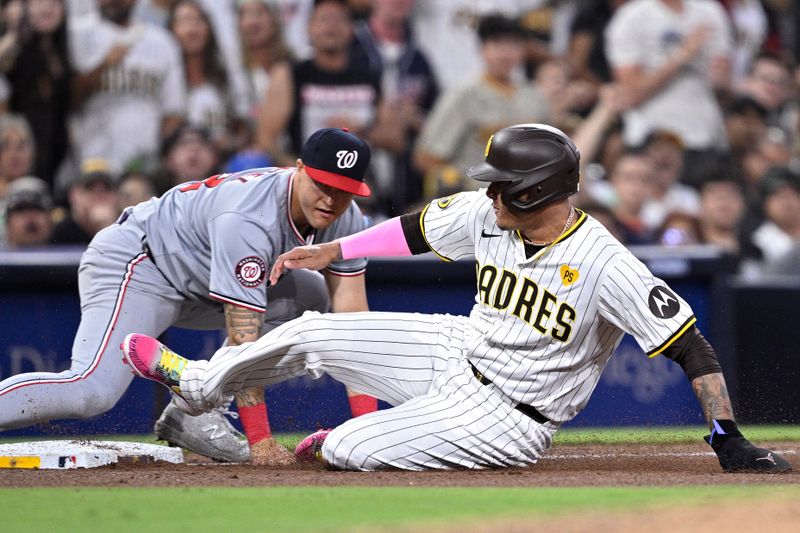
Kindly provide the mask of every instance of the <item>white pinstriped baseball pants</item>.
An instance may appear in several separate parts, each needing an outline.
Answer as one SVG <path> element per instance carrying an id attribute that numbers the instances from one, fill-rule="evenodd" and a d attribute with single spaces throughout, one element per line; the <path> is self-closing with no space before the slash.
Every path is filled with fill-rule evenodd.
<path id="1" fill-rule="evenodd" d="M 465 336 L 470 331 L 467 317 L 376 312 L 324 314 L 310 312 L 279 327 L 253 343 L 219 349 L 211 360 L 190 362 L 182 376 L 180 385 L 185 396 L 204 409 L 211 408 L 242 389 L 267 386 L 305 374 L 317 378 L 326 373 L 348 386 L 387 401 L 395 407 L 349 420 L 331 432 L 321 449 L 328 464 L 340 469 L 369 471 L 391 468 L 410 470 L 523 466 L 534 463 L 549 446 L 556 426 L 540 424 L 513 408 L 513 403 L 493 385 L 483 386 L 474 376 L 464 354 Z"/>

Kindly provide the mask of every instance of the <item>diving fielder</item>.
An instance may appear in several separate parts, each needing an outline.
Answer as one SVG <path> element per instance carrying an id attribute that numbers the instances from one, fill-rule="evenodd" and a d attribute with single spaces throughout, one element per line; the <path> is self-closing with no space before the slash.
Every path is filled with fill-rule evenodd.
<path id="1" fill-rule="evenodd" d="M 273 384 L 304 373 L 316 377 L 326 373 L 347 384 L 383 399 L 396 407 L 351 420 L 330 431 L 317 432 L 303 441 L 295 452 L 299 459 L 321 457 L 328 465 L 346 470 L 480 468 L 530 465 L 549 447 L 556 429 L 582 411 L 604 368 L 625 332 L 630 333 L 650 357 L 661 355 L 676 361 L 686 372 L 712 431 L 707 438 L 725 471 L 789 471 L 789 462 L 774 453 L 754 446 L 739 433 L 716 354 L 697 329 L 691 307 L 645 267 L 598 222 L 570 205 L 568 198 L 579 188 L 579 155 L 572 141 L 557 129 L 534 123 L 500 129 L 487 144 L 484 164 L 470 169 L 471 178 L 488 183 L 488 190 L 462 193 L 432 202 L 421 213 L 406 215 L 330 243 L 301 247 L 281 256 L 272 269 L 271 280 L 290 268 L 323 268 L 332 261 L 372 256 L 400 256 L 432 251 L 447 261 L 474 255 L 477 263 L 477 293 L 470 317 L 397 313 L 320 314 L 311 312 L 279 327 L 254 343 L 219 350 L 210 361 L 188 361 L 146 336 L 130 335 L 123 346 L 124 357 L 138 374 L 163 383 L 178 391 L 186 409 L 207 410 L 242 388 Z"/>
<path id="2" fill-rule="evenodd" d="M 300 244 L 330 241 L 365 228 L 363 216 L 352 197 L 369 195 L 370 190 L 364 180 L 371 153 L 367 143 L 345 130 L 330 128 L 316 131 L 305 143 L 296 168 L 264 168 L 217 176 L 176 186 L 162 196 L 125 210 L 117 222 L 96 235 L 80 261 L 79 282 L 82 316 L 73 347 L 71 368 L 61 373 L 30 373 L 13 376 L 0 382 L 0 431 L 56 419 L 93 417 L 113 408 L 133 378 L 119 357 L 118 347 L 126 334 L 140 330 L 156 337 L 173 324 L 194 329 L 226 329 L 230 345 L 254 340 L 263 332 L 308 310 L 367 311 L 364 277 L 365 259 L 335 261 L 325 270 L 325 277 L 311 271 L 298 272 L 267 288 L 267 271 L 280 254 Z M 245 461 L 251 453 L 248 445 L 218 411 L 192 419 L 170 405 L 155 426 L 158 437 L 221 461 Z M 262 388 L 243 390 L 236 399 L 249 442 L 261 452 L 253 457 L 269 463 L 294 459 L 269 436 Z M 375 400 L 356 395 L 361 404 L 376 404 Z"/>

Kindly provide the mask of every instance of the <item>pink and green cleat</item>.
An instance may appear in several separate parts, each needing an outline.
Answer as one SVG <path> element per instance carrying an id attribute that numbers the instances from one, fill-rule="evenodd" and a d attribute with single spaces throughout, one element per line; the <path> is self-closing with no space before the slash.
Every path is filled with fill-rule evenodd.
<path id="1" fill-rule="evenodd" d="M 299 443 L 295 449 L 294 454 L 298 462 L 305 463 L 319 462 L 325 464 L 322 454 L 322 446 L 327 436 L 331 433 L 331 429 L 320 430 L 308 436 Z"/>
<path id="2" fill-rule="evenodd" d="M 121 345 L 123 356 L 123 361 L 132 368 L 133 373 L 139 376 L 159 383 L 167 387 L 173 392 L 177 405 L 188 414 L 195 415 L 202 413 L 187 400 L 180 390 L 180 378 L 189 360 L 172 351 L 156 339 L 146 335 L 132 333 L 127 335 Z"/>

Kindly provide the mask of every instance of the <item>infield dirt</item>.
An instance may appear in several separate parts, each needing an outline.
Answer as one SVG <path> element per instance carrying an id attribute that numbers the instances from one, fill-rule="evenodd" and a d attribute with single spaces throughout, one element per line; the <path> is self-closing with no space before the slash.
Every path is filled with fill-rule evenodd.
<path id="1" fill-rule="evenodd" d="M 60 470 L 5 470 L 0 477 L 0 487 L 105 487 L 124 486 L 133 487 L 232 486 L 434 486 L 533 487 L 586 486 L 666 486 L 732 484 L 800 484 L 800 442 L 773 442 L 760 444 L 782 453 L 792 463 L 794 471 L 782 474 L 730 474 L 722 472 L 716 458 L 705 444 L 651 445 L 621 444 L 555 446 L 533 467 L 515 469 L 430 472 L 351 472 L 329 471 L 320 466 L 293 465 L 289 467 L 258 467 L 247 465 L 196 464 L 173 465 L 166 463 L 138 464 L 122 464 L 90 469 Z"/>

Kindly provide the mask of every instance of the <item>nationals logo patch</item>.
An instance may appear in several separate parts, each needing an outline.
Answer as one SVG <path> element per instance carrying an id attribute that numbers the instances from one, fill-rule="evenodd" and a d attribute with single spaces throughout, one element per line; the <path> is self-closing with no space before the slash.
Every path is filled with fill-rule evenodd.
<path id="1" fill-rule="evenodd" d="M 266 276 L 266 266 L 264 261 L 260 257 L 252 256 L 242 259 L 237 263 L 235 271 L 236 277 L 240 284 L 249 288 L 255 287 L 261 284 L 264 280 Z"/>

